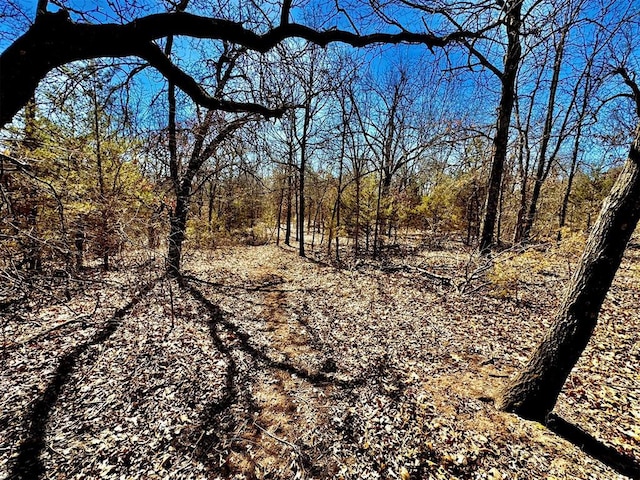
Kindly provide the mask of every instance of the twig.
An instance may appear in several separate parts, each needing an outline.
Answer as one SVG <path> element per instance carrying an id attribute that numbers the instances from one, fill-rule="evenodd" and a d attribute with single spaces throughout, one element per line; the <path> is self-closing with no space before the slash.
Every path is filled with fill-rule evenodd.
<path id="1" fill-rule="evenodd" d="M 266 434 L 270 437 L 288 446 L 294 450 L 297 454 L 301 454 L 298 446 L 294 444 L 290 443 L 290 442 L 275 435 L 259 425 L 258 423 L 254 421 L 254 425 L 260 430 Z"/>
<path id="2" fill-rule="evenodd" d="M 89 315 L 78 318 L 72 319 L 62 323 L 63 324 L 56 325 L 44 331 L 38 333 L 28 338 L 21 341 L 15 342 L 5 347 L 6 350 L 11 350 L 30 343 L 46 335 L 51 332 L 64 327 L 70 324 L 85 321 L 83 320 L 89 317 Z"/>

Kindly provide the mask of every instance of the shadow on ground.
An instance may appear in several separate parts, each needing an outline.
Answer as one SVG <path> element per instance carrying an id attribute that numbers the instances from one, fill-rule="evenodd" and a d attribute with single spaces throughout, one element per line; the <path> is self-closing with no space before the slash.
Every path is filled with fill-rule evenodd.
<path id="1" fill-rule="evenodd" d="M 640 462 L 634 458 L 624 454 L 612 447 L 608 446 L 577 426 L 552 413 L 547 422 L 547 427 L 556 434 L 575 445 L 587 454 L 603 463 L 622 475 L 628 476 L 632 478 L 640 478 Z"/>
<path id="2" fill-rule="evenodd" d="M 90 348 L 105 342 L 114 334 L 126 314 L 131 311 L 156 284 L 157 280 L 144 286 L 127 305 L 117 310 L 111 319 L 88 341 L 75 347 L 61 359 L 53 378 L 44 391 L 34 403 L 32 408 L 25 418 L 24 429 L 27 433 L 18 450 L 18 455 L 11 469 L 9 478 L 29 480 L 42 478 L 46 472 L 40 456 L 46 444 L 45 437 L 50 416 L 65 386 L 69 381 L 81 356 L 85 354 Z M 87 354 L 84 361 L 88 364 L 93 363 L 97 356 L 97 350 Z"/>

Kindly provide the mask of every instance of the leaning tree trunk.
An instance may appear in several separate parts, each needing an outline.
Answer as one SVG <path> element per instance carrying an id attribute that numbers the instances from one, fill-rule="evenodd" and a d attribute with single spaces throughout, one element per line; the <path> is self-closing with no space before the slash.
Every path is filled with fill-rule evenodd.
<path id="1" fill-rule="evenodd" d="M 553 326 L 547 333 L 524 369 L 510 382 L 497 401 L 498 408 L 515 413 L 525 418 L 543 422 L 553 409 L 563 385 L 588 343 L 596 324 L 600 309 L 622 259 L 626 247 L 640 217 L 640 128 L 639 124 L 625 165 L 603 206 L 588 241 L 578 269 L 572 279 Z"/>

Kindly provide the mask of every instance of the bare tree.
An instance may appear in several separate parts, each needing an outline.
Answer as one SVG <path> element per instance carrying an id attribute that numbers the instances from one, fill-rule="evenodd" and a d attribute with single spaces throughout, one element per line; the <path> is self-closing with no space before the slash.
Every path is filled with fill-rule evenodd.
<path id="1" fill-rule="evenodd" d="M 402 65 L 389 71 L 384 81 L 379 83 L 370 78 L 361 88 L 365 91 L 359 95 L 352 94 L 353 115 L 359 127 L 359 133 L 369 149 L 367 156 L 374 159 L 378 176 L 374 229 L 373 234 L 373 256 L 378 258 L 383 236 L 391 237 L 396 207 L 393 202 L 392 187 L 396 178 L 401 171 L 419 159 L 429 147 L 433 145 L 442 134 L 443 122 L 437 116 L 440 112 L 434 112 L 425 97 L 422 81 L 409 73 L 409 66 Z"/>
<path id="2" fill-rule="evenodd" d="M 554 407 L 564 383 L 586 347 L 596 326 L 600 309 L 621 262 L 624 252 L 640 218 L 640 124 L 637 125 L 626 162 L 609 195 L 604 201 L 598 218 L 589 237 L 578 267 L 569 285 L 552 327 L 546 334 L 526 365 L 509 383 L 497 400 L 497 408 L 516 413 L 523 417 L 543 422 Z M 640 120 L 640 88 L 626 69 L 621 67 L 616 70 L 630 89 L 638 119 Z"/>
<path id="3" fill-rule="evenodd" d="M 194 184 L 204 165 L 216 152 L 221 145 L 239 129 L 256 118 L 254 114 L 245 114 L 230 120 L 225 117 L 223 112 L 209 109 L 195 131 L 195 138 L 188 161 L 183 169 L 177 149 L 176 112 L 176 98 L 175 85 L 169 80 L 168 96 L 169 114 L 168 128 L 169 168 L 172 191 L 175 198 L 175 205 L 169 209 L 170 225 L 167 262 L 168 273 L 179 276 L 181 264 L 182 246 L 185 239 L 187 219 L 192 196 L 205 182 L 200 182 L 199 186 Z M 221 96 L 230 80 L 239 57 L 244 53 L 244 49 L 236 49 L 225 43 L 215 68 L 216 94 Z M 168 40 L 165 54 L 170 54 L 171 44 Z"/>

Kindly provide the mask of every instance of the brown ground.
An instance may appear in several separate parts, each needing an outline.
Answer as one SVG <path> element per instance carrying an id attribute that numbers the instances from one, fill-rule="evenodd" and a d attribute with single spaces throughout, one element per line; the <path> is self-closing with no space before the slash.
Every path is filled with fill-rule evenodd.
<path id="1" fill-rule="evenodd" d="M 195 478 L 494 479 L 611 479 L 637 476 L 640 446 L 639 320 L 640 264 L 633 249 L 623 266 L 605 306 L 596 335 L 567 384 L 555 413 L 583 431 L 578 443 L 593 443 L 601 462 L 547 428 L 495 410 L 488 400 L 525 359 L 547 326 L 573 264 L 557 256 L 501 255 L 504 269 L 483 269 L 481 261 L 462 251 L 418 252 L 381 263 L 363 262 L 343 268 L 297 257 L 293 250 L 266 246 L 227 248 L 188 257 L 184 285 L 160 277 L 161 263 L 150 261 L 138 270 L 92 275 L 92 281 L 40 285 L 39 293 L 6 310 L 3 322 L 0 385 L 0 478 Z M 559 419 L 556 428 L 571 428 Z"/>

